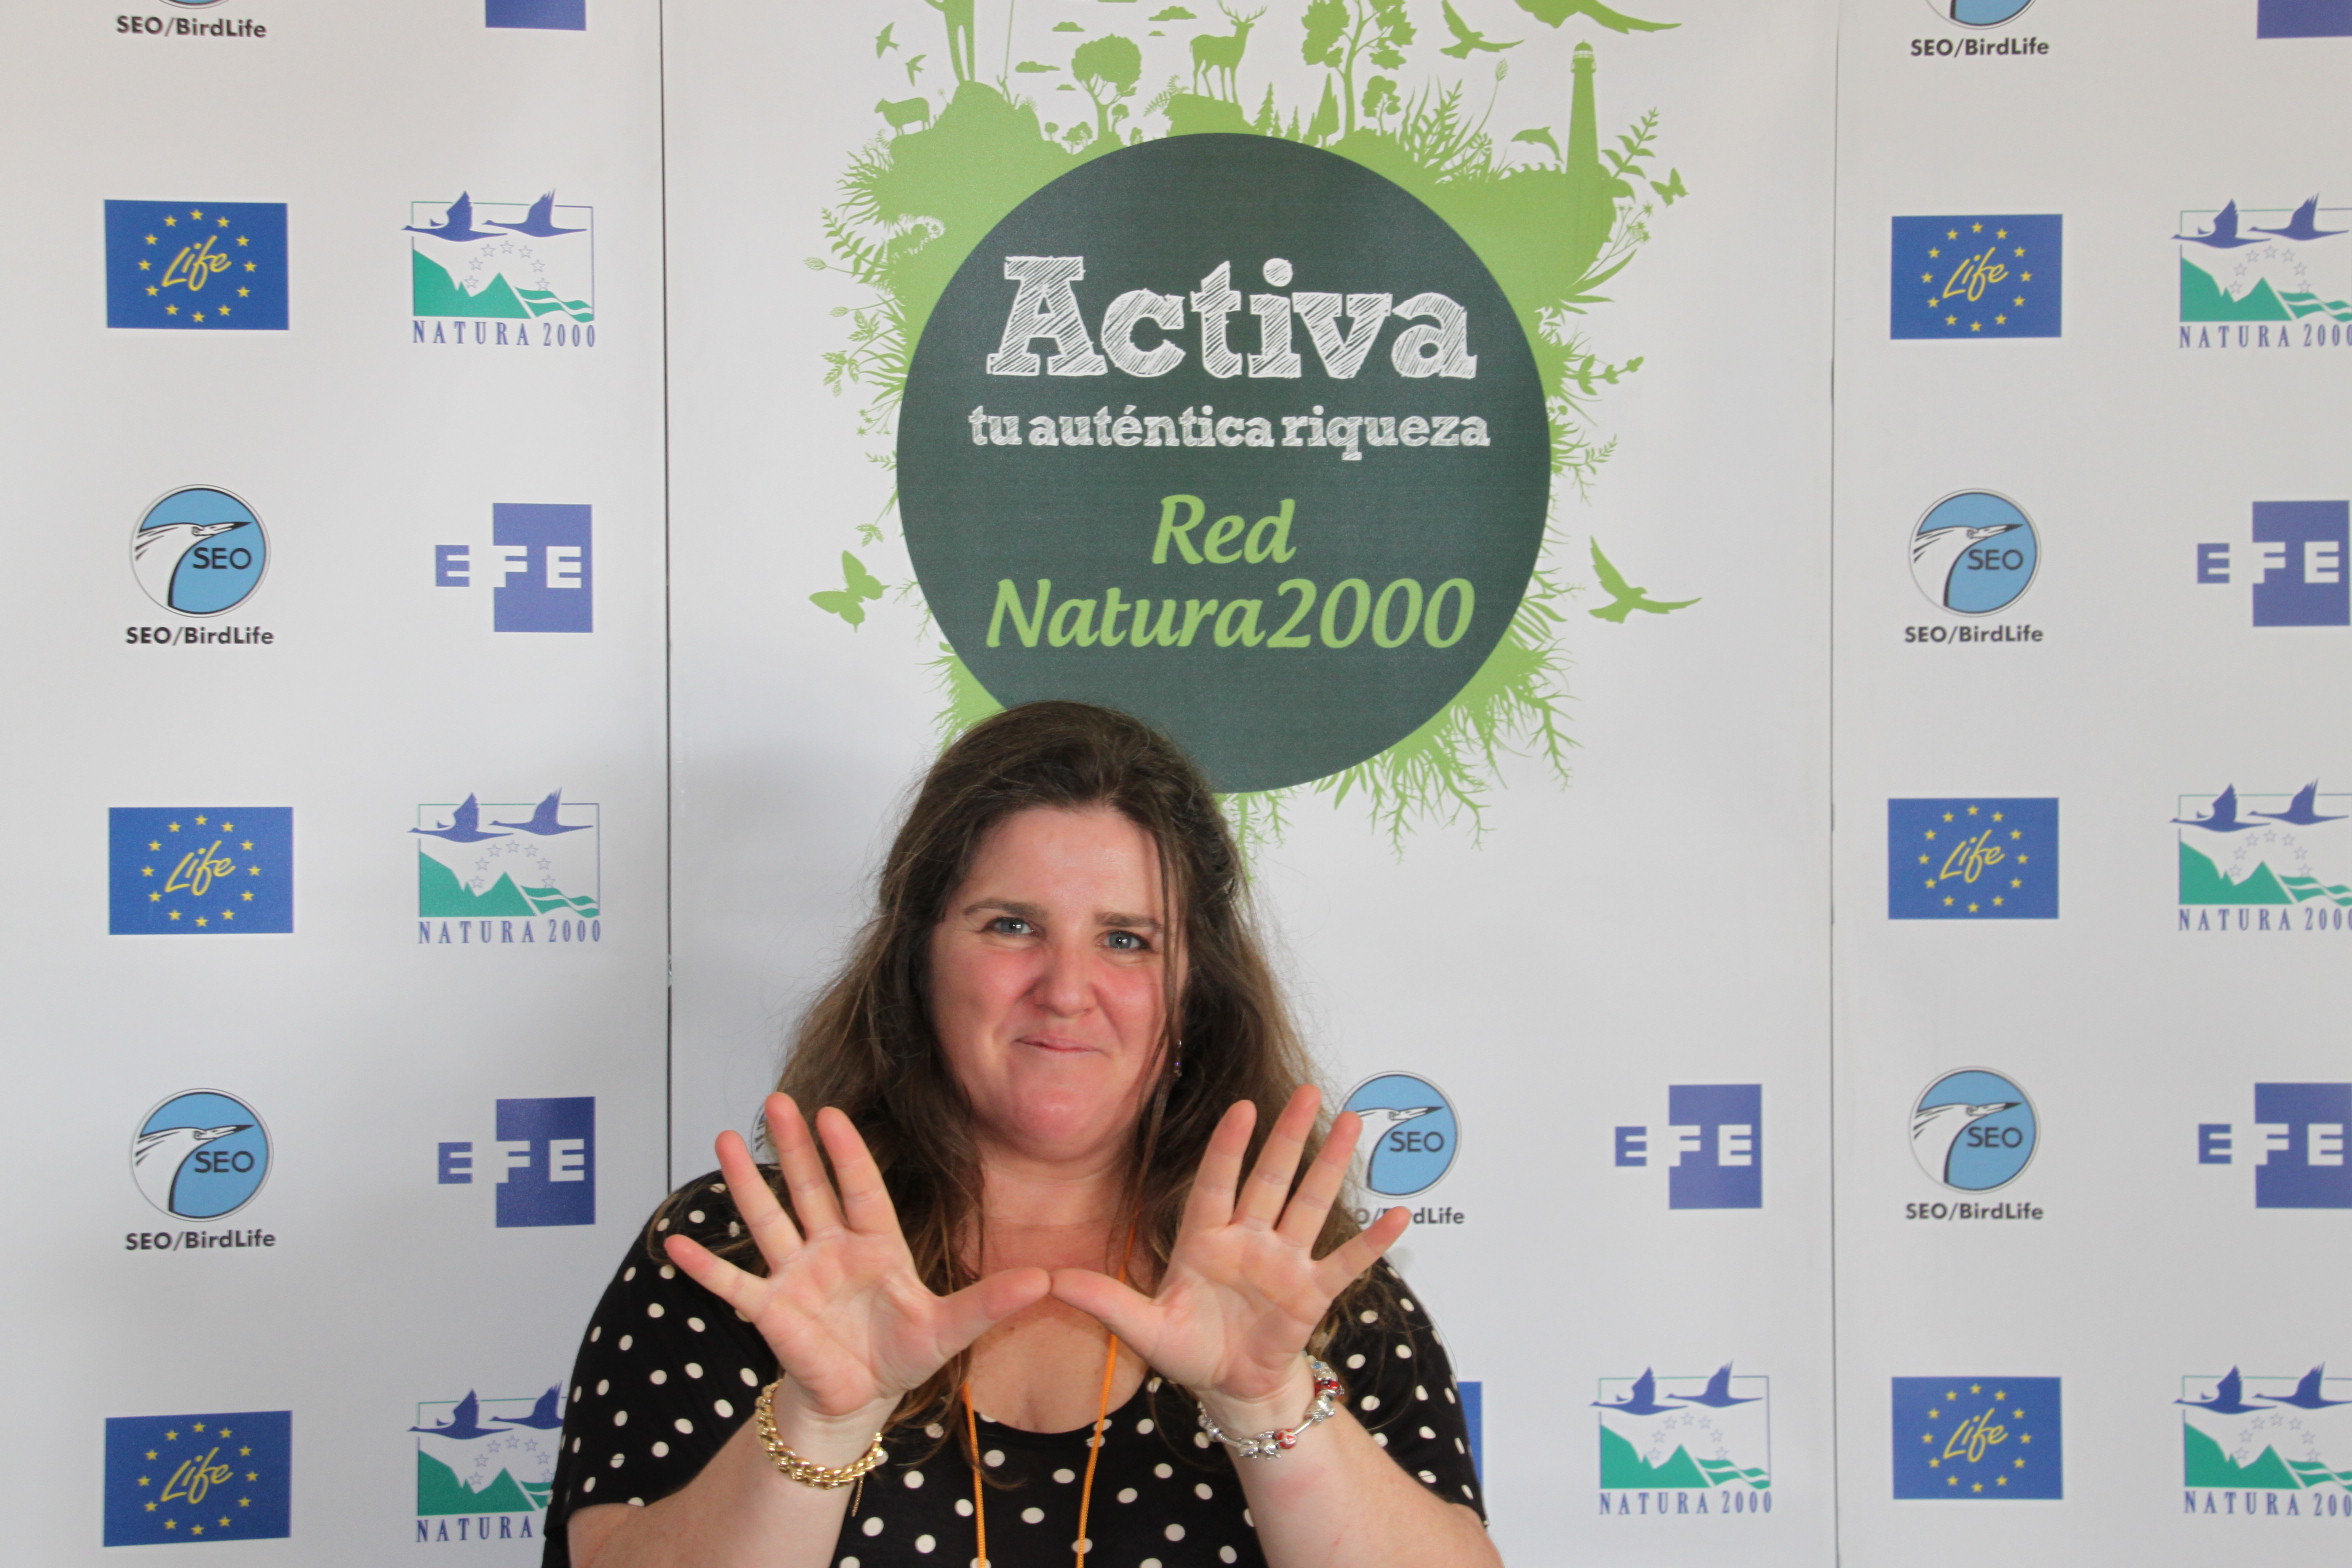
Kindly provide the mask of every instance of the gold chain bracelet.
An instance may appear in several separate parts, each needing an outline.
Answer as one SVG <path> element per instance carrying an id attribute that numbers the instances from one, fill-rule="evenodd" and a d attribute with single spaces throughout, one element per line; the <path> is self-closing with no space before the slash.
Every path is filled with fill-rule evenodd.
<path id="1" fill-rule="evenodd" d="M 838 1489 L 858 1481 L 887 1459 L 879 1431 L 865 1453 L 847 1465 L 831 1466 L 819 1465 L 801 1456 L 783 1442 L 775 1426 L 772 1403 L 780 1379 L 763 1387 L 755 1404 L 756 1436 L 770 1460 L 783 1475 L 797 1483 L 825 1490 Z"/>

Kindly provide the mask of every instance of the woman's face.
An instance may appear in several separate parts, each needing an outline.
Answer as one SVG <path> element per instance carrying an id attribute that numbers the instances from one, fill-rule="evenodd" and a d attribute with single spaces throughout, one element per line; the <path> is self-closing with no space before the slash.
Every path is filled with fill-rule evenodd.
<path id="1" fill-rule="evenodd" d="M 1154 842 L 1144 830 L 1112 808 L 1032 809 L 1003 819 L 984 839 L 963 883 L 951 893 L 931 945 L 931 996 L 935 1030 L 948 1064 L 974 1109 L 980 1140 L 1000 1153 L 1049 1162 L 1103 1160 L 1119 1151 L 1137 1117 L 1160 1053 L 1167 933 Z"/>

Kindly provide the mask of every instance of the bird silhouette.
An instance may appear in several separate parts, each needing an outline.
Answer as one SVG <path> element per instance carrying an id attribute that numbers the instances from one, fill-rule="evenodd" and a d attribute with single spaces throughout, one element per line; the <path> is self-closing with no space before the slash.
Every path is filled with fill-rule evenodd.
<path id="1" fill-rule="evenodd" d="M 567 228 L 556 226 L 552 217 L 554 194 L 551 190 L 533 203 L 523 221 L 519 223 L 507 223 L 500 220 L 486 220 L 495 227 L 539 238 L 548 238 L 584 232 L 584 228 Z"/>
<path id="2" fill-rule="evenodd" d="M 1596 1407 L 1634 1415 L 1649 1415 L 1673 1410 L 1678 1407 L 1658 1403 L 1655 1398 L 1655 1379 L 1652 1369 L 1645 1368 L 1644 1372 L 1633 1381 L 1632 1389 L 1624 1400 L 1614 1402 L 1602 1400 L 1590 1402 Z"/>
<path id="3" fill-rule="evenodd" d="M 1759 1396 L 1736 1397 L 1730 1394 L 1728 1385 L 1731 1375 L 1731 1363 L 1726 1363 L 1711 1376 L 1704 1390 L 1696 1395 L 1668 1395 L 1679 1403 L 1703 1405 L 1713 1408 L 1727 1408 L 1738 1404 L 1758 1401 Z"/>
<path id="4" fill-rule="evenodd" d="M 2257 1395 L 2256 1397 L 2274 1404 L 2289 1405 L 2308 1410 L 2317 1410 L 2352 1403 L 2352 1400 L 2326 1399 L 2321 1392 L 2325 1363 L 2310 1369 L 2300 1380 L 2295 1390 L 2287 1395 Z"/>
<path id="5" fill-rule="evenodd" d="M 451 823 L 443 827 L 411 829 L 412 834 L 441 837 L 453 842 L 468 843 L 509 836 L 505 834 L 484 832 L 479 829 L 479 808 L 476 796 L 469 794 L 465 801 L 453 810 Z"/>
<path id="6" fill-rule="evenodd" d="M 907 78 L 911 87 L 916 84 L 916 79 L 922 70 L 928 57 L 926 53 L 916 55 L 908 59 L 905 63 Z"/>
<path id="7" fill-rule="evenodd" d="M 1911 1140 L 1923 1167 L 1949 1185 L 1951 1157 L 1960 1136 L 1967 1127 L 1988 1116 L 2014 1108 L 2020 1102 L 1992 1102 L 1984 1103 L 1949 1102 L 1916 1110 L 1912 1119 Z"/>
<path id="8" fill-rule="evenodd" d="M 144 588 L 160 603 L 177 608 L 170 594 L 178 567 L 188 551 L 200 543 L 246 525 L 242 520 L 202 523 L 170 523 L 141 529 L 133 539 L 134 573 Z"/>
<path id="9" fill-rule="evenodd" d="M 878 59 L 889 50 L 899 47 L 892 37 L 895 23 L 885 25 L 875 37 L 875 54 Z"/>
<path id="10" fill-rule="evenodd" d="M 1612 603 L 1589 611 L 1593 617 L 1623 624 L 1631 611 L 1638 610 L 1655 614 L 1665 614 L 1701 602 L 1697 598 L 1683 601 L 1663 602 L 1649 599 L 1647 589 L 1630 585 L 1603 553 L 1596 538 L 1589 542 L 1592 561 L 1601 587 L 1612 596 Z"/>
<path id="11" fill-rule="evenodd" d="M 538 836 L 549 836 L 585 830 L 594 824 L 563 825 L 558 820 L 561 789 L 551 793 L 539 803 L 532 817 L 526 821 L 516 822 L 494 820 L 491 826 L 515 829 Z"/>
<path id="12" fill-rule="evenodd" d="M 2238 1368 L 2234 1367 L 2218 1381 L 2213 1395 L 2209 1400 L 2177 1399 L 2175 1404 L 2206 1409 L 2212 1413 L 2231 1415 L 2257 1411 L 2265 1407 L 2245 1404 L 2241 1399 L 2242 1381 Z"/>
<path id="13" fill-rule="evenodd" d="M 2233 199 L 2215 217 L 2210 232 L 2200 235 L 2174 235 L 2173 239 L 2202 244 L 2214 248 L 2233 248 L 2264 243 L 2260 240 L 2238 234 L 2239 215 Z"/>
<path id="14" fill-rule="evenodd" d="M 1924 586 L 1934 582 L 1937 601 L 1947 608 L 1952 608 L 1952 577 L 1967 549 L 1973 545 L 2021 527 L 2018 522 L 1981 526 L 1956 525 L 1925 530 L 1915 535 L 1912 544 L 1914 577 Z"/>
<path id="15" fill-rule="evenodd" d="M 514 1418 L 500 1416 L 492 1419 L 504 1424 L 526 1427 L 538 1430 L 557 1430 L 563 1425 L 563 1418 L 556 1410 L 559 1389 L 552 1386 L 539 1396 L 532 1411 L 524 1417 Z"/>
<path id="16" fill-rule="evenodd" d="M 2253 232 L 2299 241 L 2307 241 L 2336 236 L 2349 231 L 2330 231 L 2317 228 L 2317 196 L 2315 195 L 2297 208 L 2286 226 L 2279 228 L 2254 227 Z"/>
<path id="17" fill-rule="evenodd" d="M 448 1422 L 436 1425 L 411 1427 L 410 1431 L 457 1440 L 467 1440 L 495 1434 L 496 1428 L 482 1426 L 479 1422 L 479 1402 L 475 1391 L 469 1390 L 468 1394 L 458 1401 Z"/>
<path id="18" fill-rule="evenodd" d="M 1548 25 L 1557 28 L 1570 16 L 1582 14 L 1606 29 L 1622 34 L 1638 31 L 1647 32 L 1671 29 L 1681 24 L 1644 21 L 1614 10 L 1597 0 L 1517 0 L 1522 9 Z"/>
<path id="19" fill-rule="evenodd" d="M 2237 800 L 2233 783 L 2213 799 L 2211 811 L 2204 816 L 2172 819 L 2174 824 L 2195 826 L 2215 832 L 2235 832 L 2255 828 L 2259 824 L 2239 820 Z"/>
<path id="20" fill-rule="evenodd" d="M 1466 59 L 1474 52 L 1499 52 L 1518 46 L 1519 40 L 1497 43 L 1470 27 L 1456 11 L 1449 0 L 1441 0 L 1444 21 L 1456 40 L 1454 44 L 1441 49 L 1440 53 L 1459 59 Z"/>
<path id="21" fill-rule="evenodd" d="M 422 234 L 454 242 L 462 242 L 495 237 L 494 231 L 475 229 L 470 193 L 461 193 L 460 197 L 448 205 L 443 224 L 422 226 L 404 226 L 404 231 Z"/>
<path id="22" fill-rule="evenodd" d="M 2316 780 L 2297 792 L 2286 811 L 2277 813 L 2250 811 L 2249 815 L 2301 826 L 2311 826 L 2325 822 L 2344 819 L 2342 814 L 2333 815 L 2321 814 L 2316 811 Z"/>
<path id="23" fill-rule="evenodd" d="M 204 1145 L 246 1130 L 253 1124 L 233 1124 L 207 1128 L 177 1127 L 160 1129 L 140 1135 L 133 1146 L 134 1178 L 141 1190 L 160 1210 L 177 1213 L 171 1200 L 177 1177 L 188 1158 Z"/>
<path id="24" fill-rule="evenodd" d="M 1366 1172 L 1381 1140 L 1395 1127 L 1401 1123 L 1435 1113 L 1444 1107 L 1435 1105 L 1416 1107 L 1358 1107 L 1357 1111 L 1361 1124 L 1356 1146 L 1356 1156 L 1363 1161 Z"/>

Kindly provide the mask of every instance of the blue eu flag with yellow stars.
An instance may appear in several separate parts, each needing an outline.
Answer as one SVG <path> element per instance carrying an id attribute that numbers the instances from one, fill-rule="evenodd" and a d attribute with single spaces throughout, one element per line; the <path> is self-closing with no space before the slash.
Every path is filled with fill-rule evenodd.
<path id="1" fill-rule="evenodd" d="M 281 934 L 293 931 L 292 809 L 288 807 L 136 807 L 109 809 L 109 930 L 111 934 Z"/>
<path id="2" fill-rule="evenodd" d="M 1962 339 L 2061 336 L 2063 257 L 2061 214 L 1893 218 L 1890 320 L 1893 339 Z"/>
<path id="3" fill-rule="evenodd" d="M 1892 1380 L 1893 1492 L 1894 1499 L 2001 1500 L 2055 1500 L 2063 1498 L 2061 1379 L 2054 1377 L 1975 1378 L 1896 1377 Z"/>
<path id="4" fill-rule="evenodd" d="M 290 1411 L 109 1418 L 105 1424 L 104 1545 L 108 1547 L 179 1542 L 284 1538 L 290 1536 Z"/>
<path id="5" fill-rule="evenodd" d="M 107 200 L 105 206 L 108 327 L 203 331 L 284 330 L 288 327 L 287 256 L 287 209 L 284 203 L 182 202 Z"/>
<path id="6" fill-rule="evenodd" d="M 2058 802 L 2055 798 L 1956 797 L 1889 800 L 1888 807 L 1888 914 L 1891 919 L 2055 919 L 2058 915 L 2059 859 Z"/>

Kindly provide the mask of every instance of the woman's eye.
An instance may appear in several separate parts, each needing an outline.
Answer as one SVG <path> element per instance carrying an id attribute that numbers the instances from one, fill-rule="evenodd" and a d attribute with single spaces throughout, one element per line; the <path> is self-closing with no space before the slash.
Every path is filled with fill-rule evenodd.
<path id="1" fill-rule="evenodd" d="M 1142 952 L 1148 950 L 1148 945 L 1140 935 L 1131 931 L 1115 930 L 1107 934 L 1105 940 L 1114 950 L 1126 952 Z"/>
<path id="2" fill-rule="evenodd" d="M 1029 922 L 1020 918 L 1001 914 L 990 921 L 987 929 L 993 933 L 1018 936 L 1033 934 L 1034 929 Z"/>

